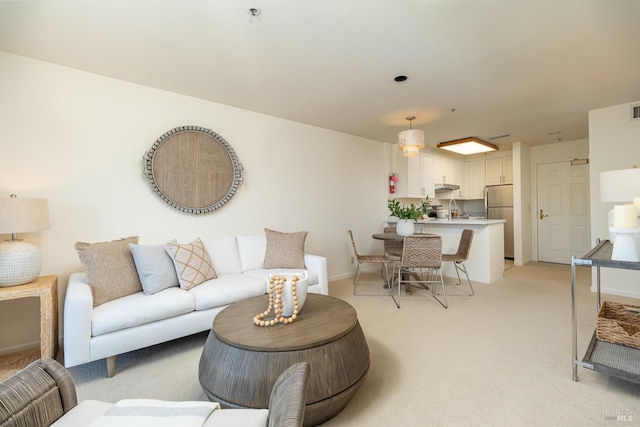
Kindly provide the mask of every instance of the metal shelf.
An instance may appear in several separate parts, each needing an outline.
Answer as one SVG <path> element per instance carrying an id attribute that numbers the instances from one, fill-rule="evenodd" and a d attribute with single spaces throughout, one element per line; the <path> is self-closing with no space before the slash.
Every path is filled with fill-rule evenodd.
<path id="1" fill-rule="evenodd" d="M 577 372 L 578 366 L 600 372 L 636 383 L 640 383 L 640 350 L 630 347 L 610 343 L 598 340 L 595 331 L 582 361 L 577 359 L 577 327 L 576 288 L 576 266 L 585 266 L 596 267 L 597 281 L 597 310 L 601 304 L 600 267 L 623 269 L 640 270 L 640 262 L 632 262 L 611 260 L 613 246 L 607 239 L 600 242 L 591 250 L 581 258 L 572 257 L 571 268 L 572 277 L 571 282 L 572 315 L 573 381 L 578 381 Z"/>

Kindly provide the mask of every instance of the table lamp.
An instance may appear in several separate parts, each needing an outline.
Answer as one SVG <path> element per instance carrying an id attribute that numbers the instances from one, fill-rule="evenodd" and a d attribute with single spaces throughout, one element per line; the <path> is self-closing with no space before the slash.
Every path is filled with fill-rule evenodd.
<path id="1" fill-rule="evenodd" d="M 613 244 L 612 260 L 640 262 L 637 238 L 640 231 L 638 227 L 638 210 L 635 204 L 630 203 L 640 198 L 640 168 L 635 167 L 630 169 L 600 172 L 600 193 L 602 202 L 622 202 L 627 204 L 617 205 L 609 212 L 608 223 L 610 234 L 610 240 Z"/>
<path id="2" fill-rule="evenodd" d="M 36 246 L 16 238 L 18 233 L 26 233 L 46 230 L 50 228 L 48 205 L 47 199 L 33 198 L 18 198 L 15 194 L 9 197 L 0 199 L 0 234 L 11 234 L 12 238 L 0 244 L 0 287 L 12 286 L 31 282 L 39 276 L 42 265 L 42 259 L 40 251 Z"/>

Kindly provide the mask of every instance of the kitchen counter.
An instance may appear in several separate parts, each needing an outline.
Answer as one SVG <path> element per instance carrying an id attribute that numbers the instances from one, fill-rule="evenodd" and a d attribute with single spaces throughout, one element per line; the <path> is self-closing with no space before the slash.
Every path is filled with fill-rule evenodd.
<path id="1" fill-rule="evenodd" d="M 451 220 L 443 219 L 417 220 L 415 227 L 417 232 L 439 234 L 442 238 L 442 247 L 443 253 L 456 253 L 463 229 L 471 229 L 475 232 L 468 261 L 465 264 L 471 280 L 475 282 L 488 284 L 503 277 L 504 265 L 504 219 L 457 219 Z M 448 277 L 456 277 L 455 268 L 449 263 L 443 263 L 443 274 Z M 395 224 L 397 218 L 390 218 L 386 221 L 390 224 Z"/>
<path id="2" fill-rule="evenodd" d="M 442 225 L 462 225 L 466 224 L 471 225 L 488 225 L 493 224 L 504 223 L 507 221 L 503 219 L 453 219 L 449 220 L 445 219 L 430 219 L 428 220 L 418 220 L 416 224 Z"/>

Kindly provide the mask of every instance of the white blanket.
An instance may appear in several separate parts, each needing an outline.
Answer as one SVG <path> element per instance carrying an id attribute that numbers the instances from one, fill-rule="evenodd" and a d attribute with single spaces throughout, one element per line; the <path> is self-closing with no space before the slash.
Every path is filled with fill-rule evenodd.
<path id="1" fill-rule="evenodd" d="M 201 427 L 213 411 L 220 408 L 217 402 L 192 401 L 182 402 L 176 402 L 148 399 L 126 399 L 118 402 L 106 411 L 89 426 L 92 427 L 172 427 Z"/>

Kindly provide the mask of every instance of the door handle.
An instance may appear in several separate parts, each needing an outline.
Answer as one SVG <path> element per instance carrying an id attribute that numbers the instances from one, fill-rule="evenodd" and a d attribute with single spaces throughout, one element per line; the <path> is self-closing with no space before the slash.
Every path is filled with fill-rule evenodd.
<path id="1" fill-rule="evenodd" d="M 549 216 L 548 214 L 544 214 L 543 209 L 540 209 L 539 214 L 539 216 L 540 220 L 544 219 L 544 218 Z"/>

